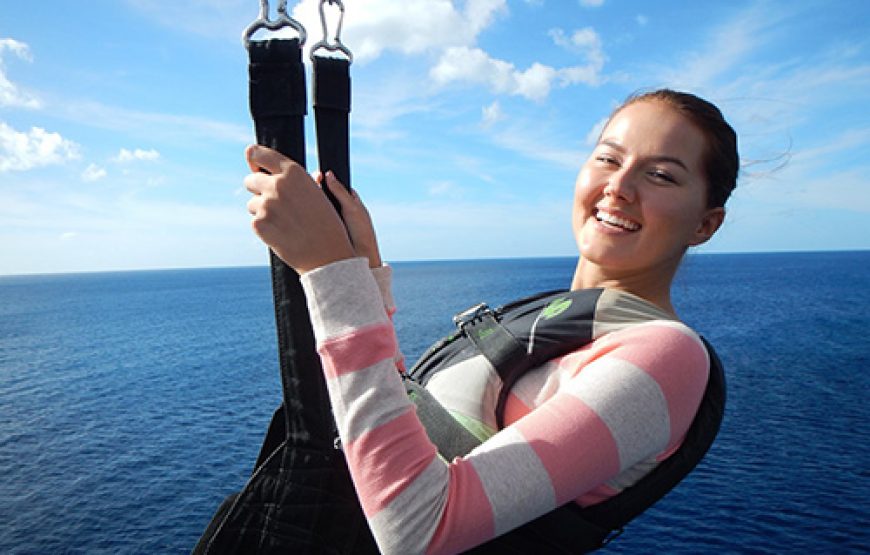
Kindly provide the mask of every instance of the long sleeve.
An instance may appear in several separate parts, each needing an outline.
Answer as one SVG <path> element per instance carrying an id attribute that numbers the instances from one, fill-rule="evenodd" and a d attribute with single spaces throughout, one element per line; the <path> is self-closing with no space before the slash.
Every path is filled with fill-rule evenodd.
<path id="1" fill-rule="evenodd" d="M 392 267 L 384 263 L 382 266 L 371 269 L 371 274 L 374 279 L 380 293 L 382 303 L 384 309 L 391 320 L 397 311 L 397 307 L 392 292 Z M 406 372 L 404 354 L 397 348 L 394 359 L 395 366 L 401 372 Z"/>
<path id="2" fill-rule="evenodd" d="M 397 352 L 396 338 L 376 284 L 363 259 L 337 262 L 302 276 L 317 341 L 341 438 L 358 494 L 380 549 L 386 553 L 454 553 L 470 548 L 578 498 L 643 461 L 667 451 L 680 441 L 700 401 L 708 367 L 705 349 L 691 335 L 672 325 L 655 326 L 607 346 L 594 356 L 585 353 L 582 371 L 571 371 L 554 393 L 466 456 L 446 463 L 438 456 L 406 395 L 393 363 Z M 573 365 L 569 356 L 558 365 Z M 657 349 L 643 348 L 653 341 Z"/>

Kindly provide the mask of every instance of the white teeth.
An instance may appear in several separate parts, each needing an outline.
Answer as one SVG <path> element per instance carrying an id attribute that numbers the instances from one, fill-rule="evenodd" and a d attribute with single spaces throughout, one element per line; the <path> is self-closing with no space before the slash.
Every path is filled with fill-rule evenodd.
<path id="1" fill-rule="evenodd" d="M 642 227 L 638 224 L 622 218 L 610 213 L 599 210 L 596 214 L 596 218 L 600 221 L 623 228 L 629 231 L 635 231 Z"/>

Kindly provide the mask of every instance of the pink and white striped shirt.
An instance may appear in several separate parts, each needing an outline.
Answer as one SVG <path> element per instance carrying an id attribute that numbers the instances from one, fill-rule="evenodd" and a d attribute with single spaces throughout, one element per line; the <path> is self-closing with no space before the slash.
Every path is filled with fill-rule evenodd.
<path id="1" fill-rule="evenodd" d="M 587 505 L 606 499 L 640 479 L 679 446 L 700 404 L 709 372 L 709 357 L 699 337 L 689 328 L 643 300 L 626 293 L 606 290 L 607 299 L 597 311 L 592 343 L 527 373 L 513 388 L 505 410 L 507 427 L 494 429 L 494 400 L 487 382 L 491 366 L 473 358 L 462 368 L 444 370 L 428 387 L 437 398 L 463 422 L 471 422 L 488 439 L 464 457 L 443 461 L 417 418 L 395 367 L 401 359 L 389 314 L 394 310 L 389 290 L 389 270 L 380 270 L 374 278 L 363 258 L 337 262 L 305 274 L 302 279 L 333 408 L 356 490 L 378 545 L 383 553 L 454 553 L 467 550 L 571 501 Z"/>

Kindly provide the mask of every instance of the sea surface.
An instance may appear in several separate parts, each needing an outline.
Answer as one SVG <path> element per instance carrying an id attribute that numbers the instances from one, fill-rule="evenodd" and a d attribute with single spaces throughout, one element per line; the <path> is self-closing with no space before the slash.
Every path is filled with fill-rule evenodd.
<path id="1" fill-rule="evenodd" d="M 221 500 L 245 483 L 280 393 L 269 269 L 256 268 L 0 277 L 0 554 L 188 553 Z M 689 255 L 673 289 L 680 316 L 714 344 L 724 363 L 729 387 L 726 419 L 717 442 L 697 470 L 661 502 L 631 524 L 603 553 L 869 553 L 870 547 L 870 252 Z M 431 342 L 451 330 L 450 315 L 483 300 L 495 305 L 538 291 L 567 287 L 575 262 L 568 258 L 404 263 L 394 264 L 398 335 L 406 358 L 412 363 Z"/>

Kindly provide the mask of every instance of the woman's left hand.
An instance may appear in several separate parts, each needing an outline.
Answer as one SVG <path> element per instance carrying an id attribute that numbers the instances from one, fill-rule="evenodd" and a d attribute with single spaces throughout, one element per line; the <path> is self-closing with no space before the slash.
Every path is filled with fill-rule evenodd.
<path id="1" fill-rule="evenodd" d="M 246 158 L 252 173 L 244 179 L 245 187 L 254 195 L 247 204 L 248 210 L 253 215 L 252 226 L 255 233 L 286 263 L 300 274 L 336 261 L 354 257 L 354 251 L 342 221 L 320 188 L 302 166 L 273 150 L 262 146 L 252 145 L 246 149 Z"/>

